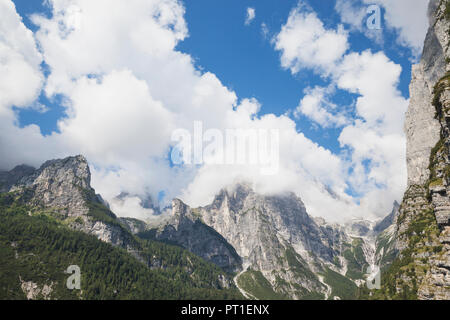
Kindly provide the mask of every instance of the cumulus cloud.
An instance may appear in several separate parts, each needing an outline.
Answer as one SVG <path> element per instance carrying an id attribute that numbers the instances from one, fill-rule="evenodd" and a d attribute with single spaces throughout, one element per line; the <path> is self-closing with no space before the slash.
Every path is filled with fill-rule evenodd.
<path id="1" fill-rule="evenodd" d="M 250 25 L 255 18 L 256 16 L 256 12 L 254 8 L 250 7 L 248 7 L 246 13 L 245 25 Z"/>
<path id="2" fill-rule="evenodd" d="M 195 205 L 204 205 L 211 202 L 215 194 L 225 186 L 231 185 L 237 181 L 249 181 L 257 191 L 266 194 L 276 194 L 281 192 L 292 191 L 300 195 L 306 204 L 309 213 L 315 216 L 321 216 L 333 221 L 358 214 L 359 209 L 345 192 L 346 186 L 346 175 L 345 164 L 337 155 L 313 142 L 297 131 L 295 122 L 287 116 L 275 116 L 270 114 L 256 117 L 252 116 L 258 105 L 251 107 L 250 104 L 258 104 L 255 100 L 247 101 L 236 108 L 242 112 L 230 112 L 227 118 L 228 126 L 232 128 L 262 129 L 266 130 L 275 129 L 279 131 L 279 169 L 275 175 L 264 175 L 260 173 L 260 165 L 206 165 L 202 166 L 190 184 L 184 190 L 181 198 Z M 330 193 L 329 189 L 334 190 L 334 194 Z M 345 215 L 338 214 L 345 211 Z M 224 148 L 231 147 L 225 144 Z M 345 207 L 344 211 L 338 210 Z"/>
<path id="3" fill-rule="evenodd" d="M 114 198 L 109 201 L 109 203 L 111 210 L 121 217 L 127 217 L 139 219 L 145 221 L 151 221 L 155 217 L 155 213 L 153 209 L 145 208 L 142 205 L 142 201 L 139 197 L 135 196 L 129 196 L 122 199 Z"/>
<path id="4" fill-rule="evenodd" d="M 361 53 L 352 53 L 345 57 L 343 62 L 337 71 L 337 76 L 335 80 L 339 88 L 347 90 L 358 95 L 356 102 L 356 112 L 361 118 L 343 129 L 339 138 L 341 145 L 349 147 L 352 151 L 351 156 L 351 161 L 354 173 L 349 180 L 353 188 L 366 195 L 362 198 L 372 211 L 379 212 L 382 208 L 387 209 L 379 199 L 383 198 L 391 202 L 400 198 L 406 186 L 406 152 L 405 148 L 406 142 L 403 131 L 404 115 L 408 105 L 408 100 L 403 97 L 397 88 L 401 71 L 401 67 L 391 61 L 381 52 L 375 54 L 369 51 L 365 51 Z M 383 69 L 383 73 L 376 72 Z"/>
<path id="5" fill-rule="evenodd" d="M 341 21 L 362 32 L 367 36 L 381 42 L 382 32 L 384 28 L 397 32 L 397 42 L 402 45 L 408 47 L 412 50 L 412 54 L 417 57 L 421 52 L 427 30 L 428 24 L 427 12 L 428 0 L 364 0 L 353 2 L 354 1 L 337 0 L 335 8 L 340 15 Z M 383 8 L 382 30 L 379 31 L 375 30 L 368 30 L 366 26 L 366 19 L 368 18 L 367 11 L 368 6 L 374 4 L 378 5 Z"/>
<path id="6" fill-rule="evenodd" d="M 398 31 L 398 42 L 403 45 L 411 48 L 416 56 L 418 56 L 422 49 L 428 25 L 427 10 L 429 0 L 378 0 L 374 1 L 370 0 L 363 0 L 367 4 L 379 4 L 385 8 L 385 20 L 388 27 Z"/>
<path id="7" fill-rule="evenodd" d="M 317 87 L 313 88 L 308 88 L 305 90 L 306 94 L 302 99 L 294 112 L 294 116 L 298 118 L 302 115 L 317 123 L 323 128 L 336 127 L 340 127 L 348 123 L 348 120 L 343 112 L 338 111 L 338 106 L 332 102 L 328 97 L 333 91 L 332 87 L 325 88 L 321 87 Z"/>
<path id="8" fill-rule="evenodd" d="M 67 110 L 68 117 L 60 120 L 59 127 L 65 140 L 74 146 L 84 154 L 93 160 L 107 164 L 132 159 L 140 161 L 163 154 L 169 143 L 169 138 L 173 123 L 171 112 L 164 108 L 162 103 L 153 99 L 146 82 L 138 79 L 129 70 L 113 71 L 99 79 L 90 79 L 82 76 L 74 85 L 72 90 L 69 94 L 70 100 Z"/>
<path id="9" fill-rule="evenodd" d="M 300 69 L 307 68 L 325 70 L 333 66 L 343 55 L 347 50 L 349 46 L 347 39 L 347 34 L 340 25 L 337 30 L 325 28 L 323 22 L 318 18 L 316 14 L 308 9 L 304 5 L 300 4 L 290 12 L 287 22 L 282 27 L 280 32 L 273 40 L 276 50 L 281 51 L 281 64 L 283 68 L 290 69 L 293 74 L 298 73 Z"/>
<path id="10" fill-rule="evenodd" d="M 11 105 L 18 107 L 27 107 L 36 97 L 43 84 L 43 77 L 40 70 L 40 65 L 42 58 L 35 45 L 32 32 L 25 27 L 22 22 L 20 17 L 16 12 L 14 4 L 9 1 L 1 1 L 0 6 L 2 17 L 0 21 L 0 34 L 2 35 L 0 45 L 0 108 L 5 108 Z"/>
<path id="11" fill-rule="evenodd" d="M 30 125 L 20 129 L 16 125 L 18 120 L 17 115 L 12 108 L 36 108 L 37 104 L 35 102 L 44 83 L 44 77 L 41 71 L 40 65 L 42 61 L 42 57 L 36 46 L 32 32 L 25 27 L 20 16 L 16 12 L 14 4 L 10 1 L 0 1 L 0 8 L 1 15 L 0 24 L 0 146 L 1 154 L 0 167 L 4 169 L 9 168 L 20 163 L 36 164 L 42 162 L 50 153 L 51 147 L 42 147 L 43 138 L 37 125 Z M 54 143 L 50 138 L 49 140 L 50 145 Z"/>
<path id="12" fill-rule="evenodd" d="M 369 4 L 365 5 L 356 1 L 336 0 L 335 9 L 340 16 L 341 22 L 349 26 L 351 31 L 358 31 L 363 33 L 367 37 L 371 39 L 380 44 L 383 42 L 383 29 L 369 29 L 367 26 L 367 21 L 369 17 L 368 13 L 374 14 L 372 12 L 368 12 Z M 381 9 L 380 12 L 381 15 Z"/>
<path id="13" fill-rule="evenodd" d="M 291 68 L 292 73 L 297 73 L 303 68 L 308 68 L 315 63 L 319 68 L 320 75 L 329 81 L 329 88 L 317 88 L 307 90 L 294 114 L 306 116 L 323 127 L 341 126 L 342 130 L 338 139 L 342 148 L 349 151 L 341 157 L 348 167 L 347 180 L 349 187 L 360 195 L 361 204 L 359 209 L 380 214 L 383 210 L 387 211 L 393 200 L 401 198 L 406 182 L 405 138 L 403 132 L 404 115 L 409 101 L 403 97 L 397 88 L 402 68 L 388 59 L 383 52 L 374 53 L 368 50 L 361 53 L 342 51 L 327 63 L 308 62 L 304 52 L 315 52 L 317 45 L 312 41 L 302 43 L 301 50 L 290 50 L 289 42 L 281 41 L 287 33 L 294 43 L 297 38 L 302 39 L 308 27 L 304 25 L 311 11 L 299 5 L 291 14 L 275 40 L 275 49 L 284 51 L 280 59 L 282 66 Z M 327 90 L 335 87 L 354 96 L 354 103 L 356 118 L 351 121 L 341 115 L 346 106 L 337 106 L 328 98 Z M 292 27 L 294 20 L 301 20 L 301 28 Z M 339 31 L 328 30 L 320 36 L 327 38 L 326 33 L 335 34 Z M 317 16 L 312 15 L 314 24 L 319 25 Z M 290 53 L 288 60 L 285 54 L 286 50 Z M 321 41 L 319 34 L 317 42 Z M 380 201 L 381 197 L 387 201 Z"/>
<path id="14" fill-rule="evenodd" d="M 109 201 L 113 203 L 118 214 L 144 219 L 153 213 L 141 206 L 137 197 L 151 196 L 156 200 L 162 190 L 167 201 L 179 196 L 192 205 L 205 205 L 224 186 L 243 179 L 253 182 L 258 191 L 266 193 L 294 191 L 302 198 L 311 214 L 335 220 L 345 217 L 387 213 L 390 199 L 399 199 L 404 176 L 401 125 L 406 102 L 396 90 L 400 69 L 383 54 L 365 53 L 347 53 L 349 46 L 346 33 L 340 26 L 335 30 L 326 28 L 314 12 L 298 7 L 291 12 L 286 23 L 274 41 L 275 48 L 281 52 L 281 64 L 295 74 L 303 68 L 312 68 L 329 79 L 335 87 L 356 94 L 355 106 L 359 119 L 348 123 L 324 88 L 312 88 L 300 102 L 298 111 L 321 125 L 343 127 L 340 142 L 349 154 L 337 155 L 313 142 L 297 130 L 295 122 L 287 116 L 259 115 L 260 103 L 254 98 L 239 98 L 212 73 L 196 70 L 192 57 L 175 49 L 177 44 L 188 36 L 183 5 L 177 0 L 126 1 L 112 0 L 87 1 L 83 0 L 48 0 L 52 14 L 48 16 L 33 15 L 32 19 L 39 29 L 34 35 L 23 24 L 9 1 L 1 1 L 0 49 L 0 129 L 1 168 L 8 169 L 19 162 L 38 165 L 46 159 L 81 153 L 86 155 L 91 165 L 93 186 Z M 169 138 L 172 129 L 183 128 L 193 131 L 193 121 L 201 121 L 205 130 L 215 128 L 222 132 L 228 129 L 279 130 L 279 170 L 275 176 L 262 175 L 257 165 L 233 165 L 173 166 L 167 158 L 175 143 Z M 19 128 L 13 106 L 29 107 L 34 105 L 41 90 L 50 98 L 58 94 L 63 96 L 64 117 L 58 120 L 58 131 L 43 137 L 37 125 Z M 349 185 L 362 191 L 362 200 L 359 206 L 347 192 Z M 121 203 L 114 202 L 114 197 L 123 192 L 133 194 Z M 48 77 L 44 80 L 40 67 L 42 60 L 49 67 Z M 10 74 L 19 86 L 13 88 L 3 75 Z M 369 159 L 370 166 L 361 165 Z M 380 204 L 380 197 L 387 201 Z M 224 151 L 231 146 L 223 145 Z"/>

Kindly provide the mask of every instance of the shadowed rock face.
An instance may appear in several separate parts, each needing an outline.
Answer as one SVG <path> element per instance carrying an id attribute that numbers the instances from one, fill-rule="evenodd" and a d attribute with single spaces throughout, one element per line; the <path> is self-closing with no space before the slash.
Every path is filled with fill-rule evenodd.
<path id="1" fill-rule="evenodd" d="M 11 188 L 14 185 L 24 177 L 32 174 L 35 172 L 35 168 L 25 165 L 18 165 L 20 166 L 16 166 L 13 170 L 6 172 L 0 172 L 0 192 L 8 192 Z"/>
<path id="2" fill-rule="evenodd" d="M 178 245 L 217 265 L 227 271 L 233 272 L 241 269 L 242 263 L 241 259 L 232 246 L 218 233 L 212 228 L 203 223 L 201 218 L 197 211 L 184 204 L 181 200 L 174 199 L 172 203 L 172 215 L 163 223 L 158 227 L 145 232 L 148 237 L 158 240 Z"/>
<path id="3" fill-rule="evenodd" d="M 390 214 L 387 216 L 374 227 L 374 232 L 379 233 L 385 230 L 391 226 L 394 223 L 399 211 L 400 205 L 396 200 L 393 205 L 393 208 Z"/>

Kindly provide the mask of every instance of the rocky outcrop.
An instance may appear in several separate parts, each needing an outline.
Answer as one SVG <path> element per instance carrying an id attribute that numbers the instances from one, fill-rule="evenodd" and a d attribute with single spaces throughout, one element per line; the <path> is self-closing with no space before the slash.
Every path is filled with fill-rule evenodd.
<path id="1" fill-rule="evenodd" d="M 118 218 L 118 219 L 132 234 L 136 234 L 141 233 L 146 231 L 148 227 L 147 225 L 148 224 L 143 221 L 133 218 L 128 218 L 124 217 L 126 218 Z"/>
<path id="2" fill-rule="evenodd" d="M 96 194 L 90 183 L 91 176 L 87 161 L 82 155 L 47 161 L 38 169 L 22 165 L 15 168 L 11 171 L 0 173 L 0 181 L 2 185 L 2 192 L 12 192 L 23 203 L 30 207 L 33 212 L 40 213 L 45 212 L 66 223 L 73 229 L 94 235 L 101 240 L 134 252 L 132 238 L 124 226 L 120 224 L 113 213 L 104 205 L 104 201 Z"/>
<path id="3" fill-rule="evenodd" d="M 389 281 L 388 297 L 395 297 L 429 299 L 450 299 L 450 247 L 447 242 L 449 233 L 450 211 L 450 168 L 449 154 L 450 138 L 450 118 L 449 71 L 450 5 L 448 0 L 431 0 L 428 11 L 430 26 L 425 42 L 423 54 L 420 63 L 413 67 L 413 76 L 410 88 L 411 98 L 406 117 L 405 128 L 407 146 L 408 188 L 400 208 L 395 227 L 395 248 L 398 252 L 395 274 L 388 274 Z"/>
<path id="4" fill-rule="evenodd" d="M 431 204 L 440 232 L 435 240 L 434 245 L 436 249 L 434 253 L 429 259 L 430 270 L 427 273 L 419 288 L 418 293 L 419 298 L 424 299 L 450 299 L 450 180 L 450 67 L 450 57 L 449 53 L 450 43 L 450 5 L 449 1 L 442 1 L 437 7 L 435 14 L 435 22 L 433 26 L 437 38 L 442 47 L 443 51 L 442 56 L 445 61 L 440 78 L 435 82 L 432 101 L 436 113 L 436 117 L 439 121 L 440 125 L 440 140 L 433 149 L 430 156 L 430 175 L 428 183 L 428 191 Z"/>
<path id="5" fill-rule="evenodd" d="M 172 203 L 172 215 L 166 219 L 155 228 L 150 228 L 146 233 L 149 238 L 174 244 L 179 245 L 201 257 L 217 265 L 227 271 L 231 272 L 240 270 L 242 266 L 242 262 L 240 257 L 232 246 L 217 232 L 212 228 L 203 223 L 200 215 L 198 211 L 189 207 L 180 200 L 174 199 Z"/>
<path id="6" fill-rule="evenodd" d="M 307 213 L 304 205 L 300 198 L 292 193 L 273 195 L 258 194 L 246 182 L 221 190 L 210 205 L 198 208 L 191 208 L 179 200 L 173 200 L 172 215 L 159 222 L 139 236 L 150 238 L 180 245 L 192 252 L 229 270 L 231 264 L 242 261 L 242 269 L 236 277 L 236 284 L 243 284 L 253 281 L 249 288 L 260 287 L 272 292 L 264 298 L 301 299 L 310 297 L 341 298 L 334 292 L 333 285 L 328 284 L 330 274 L 341 278 L 350 288 L 364 285 L 367 268 L 391 253 L 394 242 L 379 241 L 385 247 L 380 250 L 376 245 L 378 231 L 375 231 L 376 222 L 358 219 L 344 225 L 330 224 L 320 218 L 311 218 Z M 398 203 L 395 203 L 391 214 L 378 225 L 381 231 L 392 230 L 394 221 L 398 215 Z M 252 297 L 253 293 L 240 288 L 247 296 Z M 230 257 L 230 252 L 237 254 L 233 261 Z M 392 262 L 382 260 L 386 264 Z M 393 234 L 389 233 L 391 241 Z M 215 259 L 222 256 L 226 258 Z"/>
<path id="7" fill-rule="evenodd" d="M 377 223 L 373 229 L 376 233 L 380 233 L 384 231 L 394 224 L 398 215 L 400 207 L 400 205 L 396 200 L 393 204 L 393 208 L 390 214 L 383 219 L 381 221 Z"/>
<path id="8" fill-rule="evenodd" d="M 89 210 L 86 204 L 86 200 L 85 195 L 89 192 L 94 190 L 90 187 L 90 172 L 86 159 L 82 156 L 75 157 L 70 157 L 60 160 L 53 160 L 45 162 L 39 169 L 30 171 L 12 184 L 8 191 L 20 194 L 24 202 L 31 205 L 44 208 L 51 208 L 57 211 L 66 217 L 79 217 L 87 214 Z"/>
<path id="9" fill-rule="evenodd" d="M 256 193 L 248 184 L 239 184 L 230 188 L 222 190 L 215 198 L 213 204 L 197 209 L 204 223 L 216 230 L 234 247 L 241 258 L 245 267 L 258 271 L 265 277 L 278 292 L 292 298 L 300 298 L 304 295 L 313 292 L 326 292 L 326 286 L 319 281 L 318 277 L 314 274 L 315 268 L 313 261 L 319 264 L 321 259 L 325 261 L 332 261 L 334 254 L 328 243 L 328 234 L 321 231 L 320 227 L 307 215 L 304 205 L 300 199 L 292 193 L 267 196 Z"/>
<path id="10" fill-rule="evenodd" d="M 431 27 L 427 34 L 421 61 L 412 68 L 412 78 L 410 86 L 410 103 L 406 115 L 404 128 L 407 138 L 407 154 L 408 186 L 413 185 L 421 185 L 425 184 L 429 176 L 429 156 L 431 150 L 439 140 L 440 136 L 440 126 L 439 122 L 435 117 L 436 112 L 432 102 L 433 89 L 435 84 L 445 73 L 445 60 L 443 46 L 442 37 L 441 28 L 435 28 Z M 436 25 L 435 8 L 440 0 L 430 0 L 429 18 L 430 27 Z"/>

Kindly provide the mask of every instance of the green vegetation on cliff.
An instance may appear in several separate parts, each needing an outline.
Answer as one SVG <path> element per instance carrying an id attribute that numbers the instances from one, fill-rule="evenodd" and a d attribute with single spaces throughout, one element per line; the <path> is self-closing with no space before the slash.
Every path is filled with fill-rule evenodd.
<path id="1" fill-rule="evenodd" d="M 180 248 L 152 241 L 137 240 L 141 246 L 138 259 L 125 250 L 100 241 L 95 237 L 70 229 L 63 223 L 50 215 L 32 213 L 28 207 L 17 203 L 12 194 L 0 194 L 0 299 L 26 299 L 22 285 L 33 282 L 41 291 L 35 298 L 68 299 L 241 299 L 242 297 L 236 288 L 222 289 L 222 280 L 224 273 L 219 268 Z M 69 276 L 63 272 L 71 265 L 78 265 L 81 269 L 81 290 L 67 290 L 66 281 Z M 44 285 L 50 286 L 50 292 L 44 296 L 41 292 Z M 150 269 L 144 261 L 156 266 Z"/>
<path id="2" fill-rule="evenodd" d="M 354 282 L 350 280 L 346 277 L 328 268 L 326 268 L 324 272 L 324 282 L 330 286 L 332 290 L 329 299 L 333 300 L 336 296 L 337 297 L 342 300 L 352 300 L 356 299 L 357 290 L 358 288 Z"/>
<path id="3" fill-rule="evenodd" d="M 240 288 L 241 288 L 246 292 L 257 299 L 262 300 L 284 300 L 288 299 L 288 296 L 275 292 L 272 287 L 270 283 L 264 276 L 261 272 L 249 269 L 238 277 L 237 282 Z"/>
<path id="4" fill-rule="evenodd" d="M 407 229 L 399 236 L 406 241 L 407 246 L 386 271 L 382 273 L 381 280 L 381 284 L 382 288 L 373 292 L 372 296 L 366 298 L 377 299 L 410 300 L 417 300 L 417 293 L 420 279 L 426 274 L 430 267 L 428 263 L 428 257 L 438 252 L 443 248 L 439 245 L 434 245 L 436 239 L 439 234 L 439 231 L 434 214 L 432 210 L 423 210 L 412 216 Z"/>
<path id="5" fill-rule="evenodd" d="M 363 240 L 360 238 L 353 238 L 352 244 L 348 248 L 344 250 L 343 255 L 347 262 L 347 271 L 346 276 L 354 280 L 363 279 L 366 269 L 368 266 L 363 250 L 362 245 L 363 247 Z"/>

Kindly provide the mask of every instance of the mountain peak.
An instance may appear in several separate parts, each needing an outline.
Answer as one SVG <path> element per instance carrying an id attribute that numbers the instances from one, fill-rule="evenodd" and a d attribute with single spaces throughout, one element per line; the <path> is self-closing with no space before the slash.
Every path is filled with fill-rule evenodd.
<path id="1" fill-rule="evenodd" d="M 62 179 L 66 181 L 70 179 L 72 183 L 83 188 L 90 188 L 91 175 L 88 163 L 85 157 L 81 155 L 76 156 L 72 156 L 61 159 L 50 160 L 45 162 L 38 170 L 38 176 L 53 176 L 57 179 Z"/>

